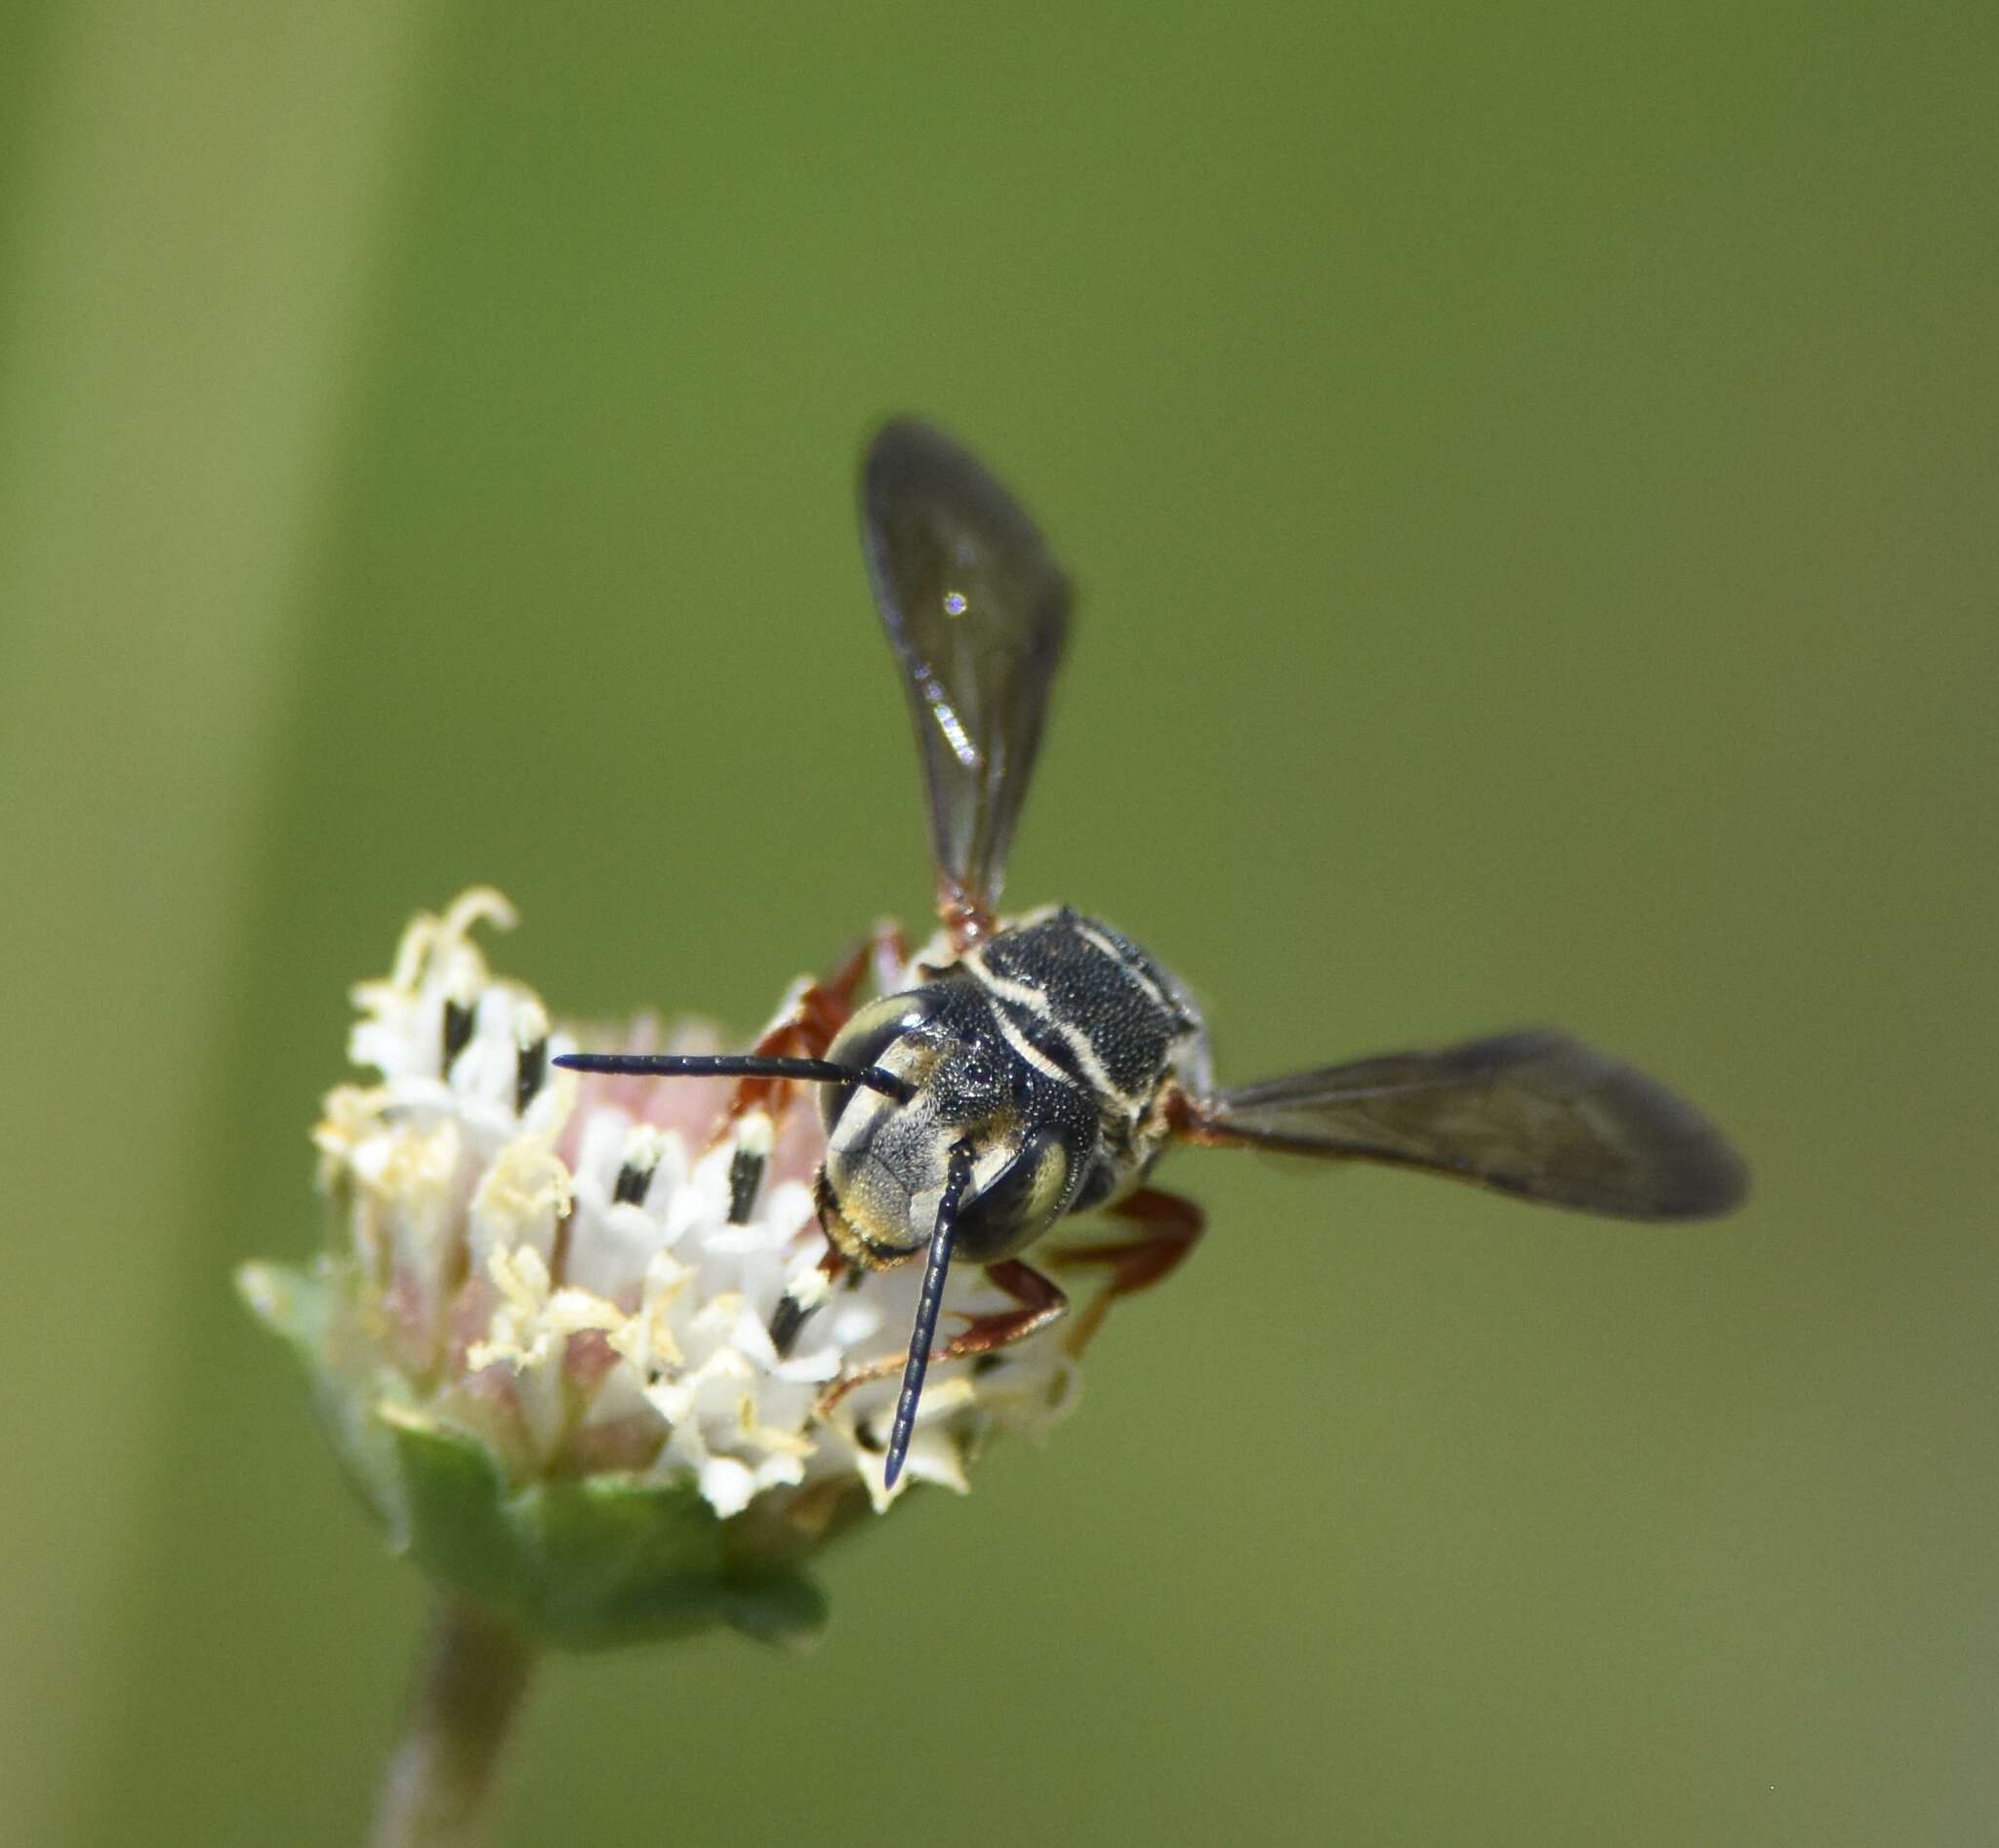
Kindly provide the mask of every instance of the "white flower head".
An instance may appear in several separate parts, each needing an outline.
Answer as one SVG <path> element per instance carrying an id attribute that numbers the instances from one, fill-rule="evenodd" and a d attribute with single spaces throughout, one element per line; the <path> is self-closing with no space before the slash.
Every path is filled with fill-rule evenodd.
<path id="1" fill-rule="evenodd" d="M 824 1147 L 813 1100 L 780 1087 L 774 1106 L 732 1112 L 729 1080 L 581 1077 L 550 1063 L 578 1042 L 526 986 L 495 975 L 470 932 L 476 923 L 512 924 L 507 902 L 483 888 L 408 926 L 388 978 L 358 986 L 350 1053 L 378 1082 L 334 1089 L 315 1133 L 322 1186 L 337 1205 L 335 1266 L 351 1274 L 363 1327 L 403 1410 L 479 1441 L 515 1484 L 595 1477 L 690 1484 L 720 1518 L 755 1508 L 804 1528 L 823 1528 L 859 1496 L 882 1510 L 914 1480 L 965 1489 L 967 1464 L 993 1429 L 1040 1434 L 1075 1403 L 1078 1372 L 1058 1327 L 986 1356 L 933 1365 L 902 1479 L 883 1488 L 883 1452 L 897 1378 L 879 1371 L 842 1394 L 831 1389 L 906 1345 L 920 1281 L 918 1265 L 827 1281 L 809 1179 Z M 629 1051 L 715 1049 L 713 1031 L 690 1027 L 669 1035 L 643 1016 L 619 1033 L 592 1032 L 594 1046 Z M 976 1266 L 960 1266 L 946 1287 L 945 1320 L 1014 1307 Z M 780 1355 L 769 1331 L 786 1296 L 813 1307 L 791 1352 Z"/>

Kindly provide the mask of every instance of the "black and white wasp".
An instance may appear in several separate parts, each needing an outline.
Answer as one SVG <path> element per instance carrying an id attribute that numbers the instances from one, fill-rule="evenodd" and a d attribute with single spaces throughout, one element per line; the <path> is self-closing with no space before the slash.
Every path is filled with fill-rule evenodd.
<path id="1" fill-rule="evenodd" d="M 738 1076 L 740 1109 L 776 1083 L 818 1082 L 828 1144 L 816 1180 L 818 1214 L 830 1248 L 821 1278 L 925 1260 L 911 1346 L 858 1376 L 903 1374 L 884 1473 L 897 1480 L 930 1359 L 986 1353 L 1045 1327 L 1066 1309 L 1062 1291 L 1022 1256 L 1063 1215 L 1101 1208 L 1126 1221 L 1124 1236 L 1064 1253 L 1110 1270 L 1082 1337 L 1110 1300 L 1160 1280 L 1187 1254 L 1203 1222 L 1193 1204 L 1144 1185 L 1154 1163 L 1172 1140 L 1389 1163 L 1475 1181 L 1524 1199 L 1627 1219 L 1685 1220 L 1728 1211 L 1746 1192 L 1747 1170 L 1701 1113 L 1640 1072 L 1558 1031 L 1531 1030 L 1309 1070 L 1235 1089 L 1212 1085 L 1204 1024 L 1183 987 L 1125 935 L 1065 906 L 1008 919 L 997 914 L 1008 847 L 1024 799 L 1070 620 L 1071 589 L 1029 516 L 974 458 L 933 428 L 908 419 L 887 423 L 866 450 L 859 483 L 862 537 L 874 595 L 904 677 L 923 766 L 942 930 L 911 960 L 888 927 L 747 1053 L 733 1056 L 573 1054 L 557 1062 L 585 1071 Z M 981 1264 L 1018 1309 L 977 1318 L 932 1350 L 944 1284 L 953 1257 Z M 782 1305 L 770 1332 L 787 1350 L 815 1300 L 798 1294 Z M 896 970 L 889 994 L 854 1009 L 860 979 L 871 965 Z"/>

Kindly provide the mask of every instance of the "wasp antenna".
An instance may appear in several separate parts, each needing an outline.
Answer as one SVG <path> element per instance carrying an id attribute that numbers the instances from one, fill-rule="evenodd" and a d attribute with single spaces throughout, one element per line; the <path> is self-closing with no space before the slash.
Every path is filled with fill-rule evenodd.
<path id="1" fill-rule="evenodd" d="M 856 1084 L 905 1103 L 913 1099 L 915 1088 L 903 1078 L 876 1067 L 855 1067 L 825 1060 L 747 1054 L 644 1054 L 566 1053 L 551 1061 L 557 1066 L 576 1071 L 633 1076 L 718 1076 L 769 1078 L 831 1084 Z"/>
<path id="2" fill-rule="evenodd" d="M 970 1180 L 972 1169 L 972 1144 L 962 1139 L 952 1147 L 945 1184 L 927 1253 L 925 1268 L 884 1466 L 884 1486 L 892 1489 L 900 1475 L 912 1436 L 915 1418 L 929 1363 L 931 1346 L 952 1253 L 959 1203 Z"/>

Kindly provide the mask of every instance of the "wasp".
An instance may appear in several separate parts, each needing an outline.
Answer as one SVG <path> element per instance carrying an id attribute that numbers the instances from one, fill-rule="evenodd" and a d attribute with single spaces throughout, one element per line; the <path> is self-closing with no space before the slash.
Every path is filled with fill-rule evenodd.
<path id="1" fill-rule="evenodd" d="M 738 1114 L 778 1084 L 817 1083 L 827 1141 L 814 1188 L 827 1247 L 818 1294 L 795 1289 L 770 1327 L 781 1353 L 836 1277 L 922 1261 L 922 1285 L 908 1349 L 841 1381 L 902 1374 L 883 1472 L 890 1487 L 900 1475 L 929 1362 L 989 1352 L 1046 1328 L 1067 1308 L 1062 1290 L 1023 1256 L 1065 1216 L 1102 1208 L 1125 1221 L 1123 1236 L 1063 1253 L 1110 1272 L 1077 1333 L 1086 1336 L 1111 1300 L 1158 1282 L 1184 1259 L 1203 1227 L 1197 1206 L 1146 1184 L 1159 1156 L 1177 1142 L 1384 1163 L 1473 1181 L 1521 1199 L 1624 1219 L 1670 1221 L 1721 1214 L 1745 1195 L 1747 1169 L 1699 1111 L 1638 1070 L 1557 1030 L 1530 1030 L 1320 1067 L 1231 1089 L 1214 1086 L 1205 1025 L 1186 988 L 1126 935 L 1065 905 L 1008 918 L 999 913 L 1007 854 L 1031 777 L 1071 619 L 1072 588 L 1031 517 L 971 454 L 925 422 L 894 419 L 866 447 L 858 484 L 861 533 L 871 589 L 909 697 L 927 802 L 940 931 L 912 958 L 894 926 L 883 926 L 829 982 L 814 985 L 750 1053 L 714 1055 L 570 1054 L 556 1062 L 584 1071 L 737 1076 Z M 975 1318 L 939 1345 L 935 1338 L 945 1280 L 953 1261 L 979 1263 L 1017 1308 Z M 855 1006 L 870 966 L 885 994 Z"/>

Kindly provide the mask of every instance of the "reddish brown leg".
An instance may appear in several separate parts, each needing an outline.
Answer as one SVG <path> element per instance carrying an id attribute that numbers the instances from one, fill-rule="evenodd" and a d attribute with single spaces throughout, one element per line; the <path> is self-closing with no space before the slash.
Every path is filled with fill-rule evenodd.
<path id="1" fill-rule="evenodd" d="M 908 947 L 899 924 L 883 920 L 871 929 L 824 986 L 849 1013 L 863 979 L 872 977 L 877 992 L 885 995 L 893 991 L 892 987 L 908 963 Z"/>
<path id="2" fill-rule="evenodd" d="M 828 981 L 807 983 L 782 1017 L 766 1030 L 752 1049 L 762 1056 L 823 1058 L 850 1015 L 861 981 L 886 954 L 903 954 L 900 928 L 891 923 L 877 925 L 842 963 Z M 780 1087 L 791 1081 L 745 1077 L 736 1082 L 724 1117 L 725 1126 L 755 1108 L 770 1109 Z"/>
<path id="3" fill-rule="evenodd" d="M 986 1278 L 1022 1305 L 1018 1310 L 962 1316 L 965 1327 L 933 1354 L 938 1361 L 964 1358 L 994 1351 L 1024 1339 L 1056 1322 L 1067 1310 L 1067 1296 L 1054 1282 L 1020 1259 L 1006 1259 L 986 1266 Z"/>
<path id="4" fill-rule="evenodd" d="M 885 996 L 897 992 L 903 985 L 910 959 L 910 950 L 902 929 L 891 920 L 877 925 L 871 940 L 873 963 L 872 973 L 877 993 Z"/>
<path id="5" fill-rule="evenodd" d="M 1066 1246 L 1050 1256 L 1051 1266 L 1064 1270 L 1094 1265 L 1110 1269 L 1107 1286 L 1078 1316 L 1064 1341 L 1071 1355 L 1080 1357 L 1100 1327 L 1113 1301 L 1148 1288 L 1163 1280 L 1184 1260 L 1200 1238 L 1205 1215 L 1194 1202 L 1161 1190 L 1144 1187 L 1105 1211 L 1143 1228 L 1136 1236 L 1081 1246 Z"/>
<path id="6" fill-rule="evenodd" d="M 991 1352 L 1024 1339 L 1058 1321 L 1067 1308 L 1067 1297 L 1055 1283 L 1020 1260 L 1008 1259 L 986 1266 L 987 1278 L 1022 1305 L 1019 1309 L 963 1317 L 965 1328 L 931 1350 L 932 1365 Z M 842 1376 L 820 1398 L 817 1409 L 823 1417 L 857 1386 L 877 1378 L 901 1375 L 909 1358 L 906 1351 L 877 1358 Z"/>
<path id="7" fill-rule="evenodd" d="M 751 1049 L 761 1056 L 822 1058 L 851 1010 L 829 988 L 816 982 L 803 987 L 784 1015 L 767 1029 Z M 725 1114 L 725 1123 L 731 1123 L 755 1108 L 771 1109 L 780 1088 L 790 1081 L 757 1077 L 737 1079 Z"/>

